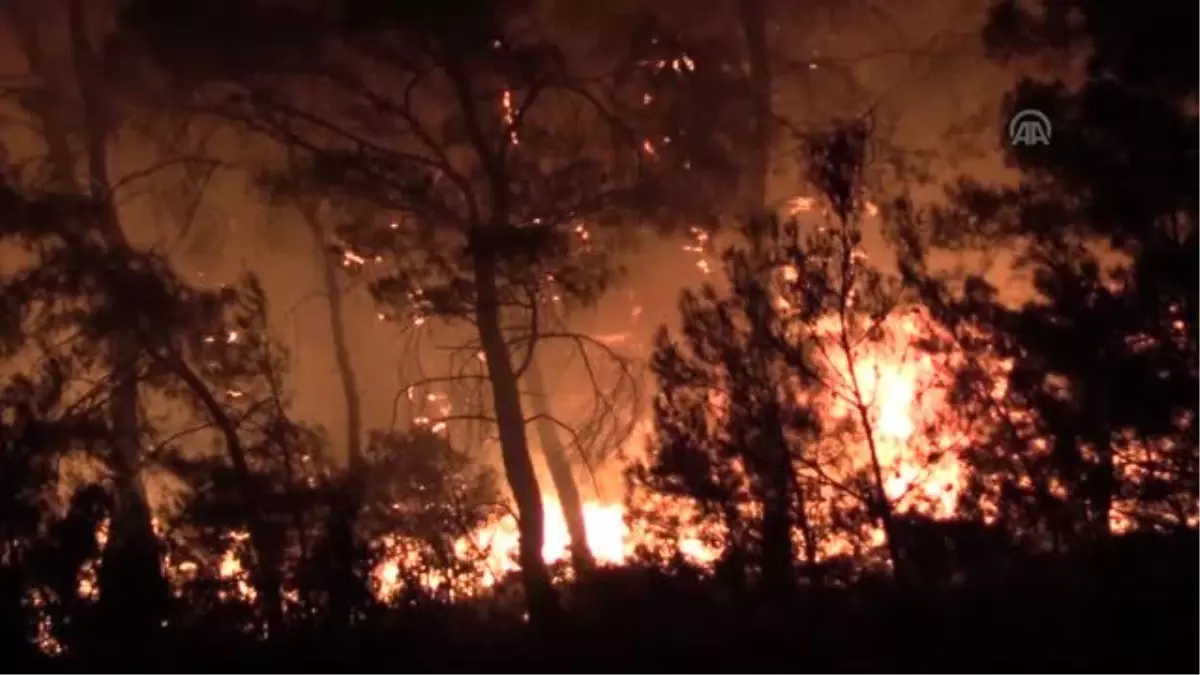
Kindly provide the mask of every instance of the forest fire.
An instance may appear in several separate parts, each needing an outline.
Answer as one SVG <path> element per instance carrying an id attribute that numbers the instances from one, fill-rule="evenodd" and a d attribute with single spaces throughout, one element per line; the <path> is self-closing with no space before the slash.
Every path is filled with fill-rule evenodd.
<path id="1" fill-rule="evenodd" d="M 491 586 L 500 578 L 519 569 L 516 558 L 519 536 L 514 518 L 507 518 L 471 533 L 467 539 L 455 545 L 460 554 L 473 547 L 487 551 L 482 578 L 484 588 Z M 626 559 L 631 543 L 627 538 L 621 505 L 589 501 L 582 506 L 588 532 L 588 545 L 598 564 L 621 565 Z M 560 506 L 555 497 L 544 495 L 545 539 L 542 557 L 548 564 L 566 560 L 570 539 Z M 401 558 L 393 558 L 379 564 L 374 573 L 377 592 L 382 599 L 395 594 L 401 586 L 402 569 L 407 562 Z M 435 586 L 441 580 L 435 575 L 423 583 L 428 586 Z"/>
<path id="2" fill-rule="evenodd" d="M 957 355 L 929 355 L 917 343 L 934 329 L 923 311 L 915 309 L 891 315 L 882 325 L 884 336 L 855 351 L 853 374 L 843 353 L 825 351 L 823 364 L 832 374 L 829 381 L 843 384 L 828 387 L 813 404 L 832 425 L 855 421 L 856 410 L 846 388 L 852 381 L 869 405 L 870 427 L 885 479 L 884 491 L 898 513 L 912 512 L 936 519 L 955 518 L 967 471 L 958 454 L 966 439 L 945 396 L 963 359 Z M 581 506 L 591 553 L 600 565 L 626 565 L 642 540 L 621 499 L 586 498 Z M 512 516 L 493 521 L 454 543 L 456 554 L 468 559 L 470 552 L 483 552 L 477 593 L 518 570 L 519 532 Z M 435 590 L 445 579 L 436 569 L 408 579 L 407 570 L 422 565 L 414 556 L 400 552 L 378 564 L 373 573 L 375 592 L 382 601 L 394 596 L 410 581 Z M 559 499 L 546 486 L 542 495 L 545 533 L 542 559 L 551 565 L 569 560 L 570 537 Z M 710 543 L 721 538 L 711 533 L 691 530 L 677 536 L 673 544 L 686 560 L 705 567 L 722 553 Z M 237 554 L 230 550 L 220 559 L 218 576 L 236 584 L 235 594 L 249 601 L 255 596 L 248 575 Z M 848 474 L 861 470 L 871 462 L 866 438 L 860 435 L 830 439 L 851 451 L 843 470 Z M 994 396 L 1001 397 L 1009 364 L 998 362 L 990 369 L 994 374 Z M 622 457 L 640 457 L 648 440 L 644 435 L 631 438 Z M 425 397 L 444 418 L 452 413 L 444 397 L 431 393 Z M 412 423 L 442 433 L 445 425 L 419 415 Z M 828 556 L 845 551 L 848 542 L 831 541 L 822 549 Z M 882 528 L 875 524 L 867 537 L 876 547 L 884 543 Z M 833 335 L 839 328 L 831 317 L 817 326 Z M 384 550 L 398 550 L 396 539 L 385 536 Z M 659 508 L 680 509 L 679 505 L 662 500 Z M 648 418 L 637 427 L 645 432 L 653 427 Z M 1121 516 L 1114 513 L 1114 526 L 1121 523 Z M 243 532 L 234 540 L 245 541 Z"/>
<path id="3" fill-rule="evenodd" d="M 890 317 L 885 327 L 885 337 L 854 358 L 852 374 L 845 353 L 833 351 L 823 352 L 827 364 L 843 387 L 829 390 L 820 404 L 832 419 L 843 420 L 854 414 L 854 395 L 846 389 L 859 388 L 862 400 L 868 402 L 875 444 L 885 475 L 884 491 L 901 512 L 910 509 L 930 517 L 947 518 L 955 514 L 964 471 L 957 454 L 963 439 L 957 435 L 951 409 L 945 402 L 945 396 L 954 376 L 952 359 L 934 357 L 921 351 L 916 342 L 931 328 L 922 311 L 914 311 Z M 831 318 L 821 326 L 832 332 L 838 329 Z M 870 461 L 865 451 L 859 457 L 859 461 Z"/>
<path id="4" fill-rule="evenodd" d="M 856 354 L 854 375 L 866 401 L 870 402 L 874 438 L 886 479 L 884 490 L 899 512 L 915 512 L 933 518 L 951 518 L 956 514 L 958 497 L 965 475 L 957 454 L 959 439 L 943 399 L 952 374 L 950 362 L 940 363 L 918 350 L 916 342 L 928 327 L 919 311 L 891 317 L 886 324 L 886 337 Z M 590 550 L 599 564 L 618 565 L 626 563 L 640 542 L 620 500 L 587 499 L 582 506 Z M 457 545 L 458 550 L 486 550 L 485 587 L 504 575 L 517 570 L 518 532 L 514 518 L 508 517 L 479 529 Z M 545 523 L 544 560 L 550 564 L 568 559 L 570 537 L 557 496 L 544 492 L 542 497 Z M 706 566 L 721 553 L 711 547 L 700 531 L 679 536 L 674 543 L 686 559 Z M 402 557 L 381 562 L 374 573 L 380 597 L 393 595 L 401 585 Z M 855 415 L 843 392 L 832 389 L 815 403 L 835 425 Z M 857 471 L 870 462 L 865 438 L 838 439 L 854 449 L 845 471 Z M 832 354 L 827 365 L 841 381 L 850 381 L 845 359 Z M 831 542 L 828 551 L 842 550 L 839 542 Z M 626 458 L 638 455 L 637 448 L 627 449 Z M 632 439 L 629 445 L 640 446 L 646 439 Z M 871 538 L 878 546 L 882 535 L 877 532 Z"/>
<path id="5" fill-rule="evenodd" d="M 7 0 L 0 8 L 0 476 L 0 650 L 15 671 L 280 670 L 473 672 L 779 669 L 868 672 L 1194 669 L 1196 551 L 1200 513 L 1200 345 L 1197 292 L 1196 79 L 1186 68 L 1196 3 L 923 0 L 895 10 L 856 3 L 737 0 L 694 8 L 682 3 L 414 3 L 173 0 Z"/>

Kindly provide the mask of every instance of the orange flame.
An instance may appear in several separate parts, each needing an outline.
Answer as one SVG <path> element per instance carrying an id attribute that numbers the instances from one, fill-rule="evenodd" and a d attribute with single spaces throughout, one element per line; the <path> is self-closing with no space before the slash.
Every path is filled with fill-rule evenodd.
<path id="1" fill-rule="evenodd" d="M 937 519 L 954 516 L 965 472 L 957 453 L 962 439 L 938 423 L 945 411 L 946 373 L 952 364 L 939 362 L 915 349 L 915 341 L 927 326 L 915 315 L 898 315 L 885 323 L 886 339 L 855 350 L 854 374 L 862 399 L 868 403 L 875 444 L 885 476 L 884 490 L 899 511 L 914 510 Z M 589 546 L 598 563 L 615 565 L 627 562 L 639 542 L 626 521 L 624 506 L 618 501 L 588 500 L 582 505 Z M 488 551 L 486 585 L 519 568 L 516 561 L 519 539 L 515 520 L 508 518 L 475 531 L 470 538 Z M 558 499 L 544 494 L 545 537 L 542 556 L 548 564 L 566 559 L 570 540 Z M 697 563 L 708 563 L 718 555 L 697 532 L 677 537 L 680 552 Z M 400 583 L 401 560 L 393 559 L 378 566 L 375 577 L 382 596 L 394 593 Z M 845 398 L 834 391 L 815 403 L 832 419 L 840 420 L 856 414 Z M 833 350 L 826 364 L 844 381 L 849 381 L 847 359 Z M 856 444 L 851 470 L 860 469 L 870 460 L 864 438 L 851 443 Z M 875 533 L 876 543 L 881 543 L 881 533 Z"/>

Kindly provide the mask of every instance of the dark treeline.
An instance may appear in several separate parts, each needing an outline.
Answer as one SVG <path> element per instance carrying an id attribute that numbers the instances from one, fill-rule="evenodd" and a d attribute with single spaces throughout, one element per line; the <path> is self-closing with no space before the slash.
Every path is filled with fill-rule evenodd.
<path id="1" fill-rule="evenodd" d="M 1030 74 L 1007 97 L 993 132 L 1018 180 L 999 185 L 959 176 L 936 205 L 918 202 L 916 160 L 885 142 L 870 111 L 818 128 L 783 121 L 771 92 L 795 67 L 769 49 L 773 32 L 835 8 L 755 0 L 713 3 L 725 27 L 672 0 L 589 8 L 569 2 L 144 0 L 12 2 L 0 8 L 31 75 L 3 91 L 42 149 L 36 160 L 6 161 L 0 199 L 0 647 L 13 670 L 733 670 L 1193 670 L 1197 668 L 1198 377 L 1197 104 L 1193 3 L 1065 0 L 992 5 L 982 36 L 990 56 Z M 578 479 L 606 420 L 562 424 L 551 354 L 574 352 L 629 363 L 597 337 L 572 331 L 568 309 L 594 306 L 622 276 L 621 256 L 644 235 L 675 237 L 697 227 L 724 246 L 711 284 L 682 294 L 679 330 L 661 330 L 650 360 L 653 429 L 644 454 L 625 463 L 627 523 L 637 547 L 623 566 L 600 565 L 589 548 Z M 333 345 L 348 433 L 337 440 L 292 413 L 293 355 L 270 330 L 268 296 L 254 273 L 221 288 L 190 282 L 166 253 L 135 238 L 123 201 L 134 188 L 152 193 L 172 227 L 187 227 L 213 171 L 243 171 L 264 203 L 291 212 L 320 246 Z M 366 429 L 339 288 L 346 275 L 366 281 L 382 318 L 458 331 L 462 347 L 407 393 L 446 405 L 385 429 Z M 923 366 L 912 397 L 939 401 L 902 431 L 880 409 L 882 355 Z M 483 570 L 488 553 L 460 543 L 509 512 L 517 519 L 513 571 L 492 583 Z M 783 146 L 798 169 L 807 206 L 783 213 L 767 200 L 771 158 Z M 1012 146 L 1006 121 L 1023 109 L 1041 110 L 1054 124 L 1048 145 Z M 554 489 L 571 541 L 567 561 L 547 563 L 543 494 Z M 143 174 L 114 176 L 114 143 L 136 136 L 154 159 Z M 966 262 L 1011 251 L 1007 282 L 1029 285 L 1017 298 Z M 896 261 L 866 260 L 863 230 L 881 226 Z M 208 141 L 219 136 L 247 139 L 253 151 L 217 153 Z M 184 486 L 168 509 L 151 493 L 163 482 Z M 386 594 L 375 570 L 398 559 Z M 480 459 L 487 443 L 500 451 L 496 470 Z M 551 470 L 539 485 L 538 452 Z"/>

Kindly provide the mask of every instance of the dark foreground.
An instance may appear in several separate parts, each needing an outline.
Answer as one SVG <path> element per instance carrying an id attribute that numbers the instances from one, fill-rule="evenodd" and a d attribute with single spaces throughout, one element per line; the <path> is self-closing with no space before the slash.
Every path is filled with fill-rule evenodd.
<path id="1" fill-rule="evenodd" d="M 459 608 L 389 609 L 339 637 L 327 630 L 305 629 L 262 643 L 220 636 L 221 629 L 168 630 L 117 647 L 114 640 L 73 658 L 31 659 L 26 665 L 6 657 L 6 671 L 303 672 L 594 671 L 788 671 L 890 671 L 956 672 L 985 671 L 1197 672 L 1200 668 L 1197 539 L 1191 534 L 1164 544 L 1129 546 L 1088 561 L 1042 561 L 1003 578 L 902 593 L 887 584 L 865 582 L 819 594 L 801 590 L 786 606 L 767 609 L 764 602 L 736 601 L 709 582 L 685 581 L 668 575 L 625 569 L 600 572 L 561 622 L 537 633 L 522 624 Z"/>

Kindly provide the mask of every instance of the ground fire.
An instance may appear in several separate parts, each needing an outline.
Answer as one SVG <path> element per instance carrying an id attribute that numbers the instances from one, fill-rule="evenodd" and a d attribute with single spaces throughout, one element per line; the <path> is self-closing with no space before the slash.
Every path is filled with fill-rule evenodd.
<path id="1" fill-rule="evenodd" d="M 828 0 L 616 1 L 0 0 L 0 651 L 12 671 L 403 672 L 974 672 L 1076 671 L 1195 672 L 1200 514 L 1197 87 L 1192 58 L 1198 4 L 1184 0 L 914 0 L 901 6 Z"/>

